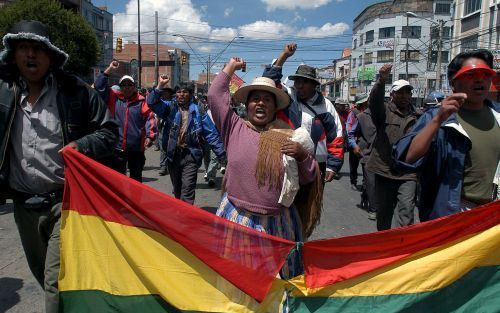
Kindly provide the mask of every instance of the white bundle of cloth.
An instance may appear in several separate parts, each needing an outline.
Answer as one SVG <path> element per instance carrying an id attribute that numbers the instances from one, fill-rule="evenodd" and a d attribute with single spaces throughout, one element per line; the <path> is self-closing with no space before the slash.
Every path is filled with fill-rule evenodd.
<path id="1" fill-rule="evenodd" d="M 280 197 L 278 202 L 284 206 L 289 207 L 291 206 L 298 191 L 300 187 L 299 182 L 299 178 L 298 165 L 296 159 L 290 156 L 283 155 L 284 177 Z M 299 127 L 294 131 L 292 135 L 291 140 L 299 143 L 312 155 L 314 155 L 314 144 L 307 130 L 303 127 Z"/>

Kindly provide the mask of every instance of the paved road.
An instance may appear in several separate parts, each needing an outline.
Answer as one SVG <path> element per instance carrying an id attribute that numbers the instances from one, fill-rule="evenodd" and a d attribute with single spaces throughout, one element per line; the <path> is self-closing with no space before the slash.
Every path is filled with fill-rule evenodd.
<path id="1" fill-rule="evenodd" d="M 43 312 L 43 294 L 40 288 L 29 271 L 24 255 L 13 218 L 11 202 L 0 207 L 0 313 L 9 312 L 29 313 L 34 312 Z M 323 216 L 320 224 L 313 234 L 312 239 L 322 239 L 345 236 L 376 231 L 375 223 L 367 219 L 366 213 L 356 206 L 359 201 L 359 193 L 350 189 L 347 159 L 341 173 L 342 179 L 327 184 L 325 188 Z M 214 213 L 220 199 L 220 187 L 221 177 L 218 173 L 216 188 L 210 188 L 203 178 L 203 173 L 200 169 L 198 177 L 198 183 L 195 205 Z M 169 176 L 157 176 L 159 153 L 150 149 L 147 153 L 146 167 L 143 175 L 145 183 L 165 193 L 171 193 L 171 186 Z"/>

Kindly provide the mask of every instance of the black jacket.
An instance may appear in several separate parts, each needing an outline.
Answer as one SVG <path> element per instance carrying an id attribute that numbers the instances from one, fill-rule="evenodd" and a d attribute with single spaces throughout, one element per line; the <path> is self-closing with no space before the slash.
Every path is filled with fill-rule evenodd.
<path id="1" fill-rule="evenodd" d="M 63 132 L 63 146 L 74 141 L 82 153 L 96 160 L 105 160 L 111 157 L 118 140 L 118 126 L 112 117 L 106 105 L 94 89 L 75 76 L 60 72 L 53 72 L 54 76 L 58 85 L 57 104 Z M 21 89 L 16 80 L 3 76 L 0 80 L 0 190 L 6 191 L 7 186 L 9 137 L 15 112 L 16 101 L 20 101 Z"/>

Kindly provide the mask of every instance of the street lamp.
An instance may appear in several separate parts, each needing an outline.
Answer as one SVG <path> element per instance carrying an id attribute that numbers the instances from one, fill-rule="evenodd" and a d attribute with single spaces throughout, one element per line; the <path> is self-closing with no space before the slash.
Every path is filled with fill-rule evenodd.
<path id="1" fill-rule="evenodd" d="M 219 58 L 227 49 L 232 43 L 235 40 L 239 38 L 239 39 L 243 39 L 244 37 L 245 36 L 238 35 L 234 37 L 233 38 L 226 46 L 225 46 L 223 50 L 222 50 L 216 55 L 215 59 L 211 64 L 210 61 L 210 55 L 209 53 L 208 63 L 207 61 L 208 66 L 207 73 L 207 86 L 210 87 L 210 71 L 212 67 L 217 61 Z"/>
<path id="2" fill-rule="evenodd" d="M 437 90 L 441 90 L 442 86 L 441 69 L 442 57 L 442 46 L 443 28 L 445 21 L 444 21 L 440 19 L 436 22 L 427 18 L 421 17 L 416 14 L 413 12 L 406 12 L 407 20 L 407 29 L 408 27 L 408 16 L 412 16 L 413 17 L 418 18 L 429 21 L 432 25 L 438 25 L 439 28 L 438 33 L 438 38 L 437 43 L 438 47 L 437 56 L 436 82 L 437 82 L 436 88 Z M 407 60 L 407 65 L 406 70 L 408 76 L 408 62 Z M 408 50 L 408 37 L 407 39 L 407 52 Z"/>
<path id="3" fill-rule="evenodd" d="M 210 84 L 210 73 L 211 69 L 215 63 L 216 63 L 219 58 L 236 39 L 240 39 L 244 38 L 244 36 L 238 35 L 232 38 L 224 48 L 215 56 L 215 60 L 211 62 L 211 57 L 210 53 L 208 56 L 208 60 L 203 60 L 200 55 L 196 52 L 183 35 L 178 34 L 174 34 L 171 36 L 178 37 L 179 37 L 183 39 L 189 47 L 190 49 L 195 55 L 207 71 L 207 85 L 209 88 Z M 207 65 L 205 67 L 205 63 L 206 61 Z"/>

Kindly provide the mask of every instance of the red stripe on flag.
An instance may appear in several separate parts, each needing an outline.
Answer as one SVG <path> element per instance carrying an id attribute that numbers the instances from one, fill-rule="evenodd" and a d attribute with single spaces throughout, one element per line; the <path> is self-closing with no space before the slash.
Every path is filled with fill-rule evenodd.
<path id="1" fill-rule="evenodd" d="M 193 206 L 164 194 L 154 189 L 129 178 L 71 149 L 63 149 L 63 155 L 66 167 L 65 172 L 65 191 L 62 209 L 78 211 L 80 214 L 98 216 L 107 221 L 154 230 L 178 242 L 206 264 L 240 289 L 258 301 L 263 301 L 294 243 L 286 240 L 261 233 L 247 227 L 233 223 Z"/>
<path id="2" fill-rule="evenodd" d="M 395 262 L 422 250 L 437 247 L 479 232 L 483 231 L 500 223 L 500 201 L 497 201 L 467 212 L 452 215 L 431 221 L 407 227 L 380 232 L 340 238 L 307 242 L 303 247 L 306 286 L 310 288 L 319 288 L 362 275 Z"/>

